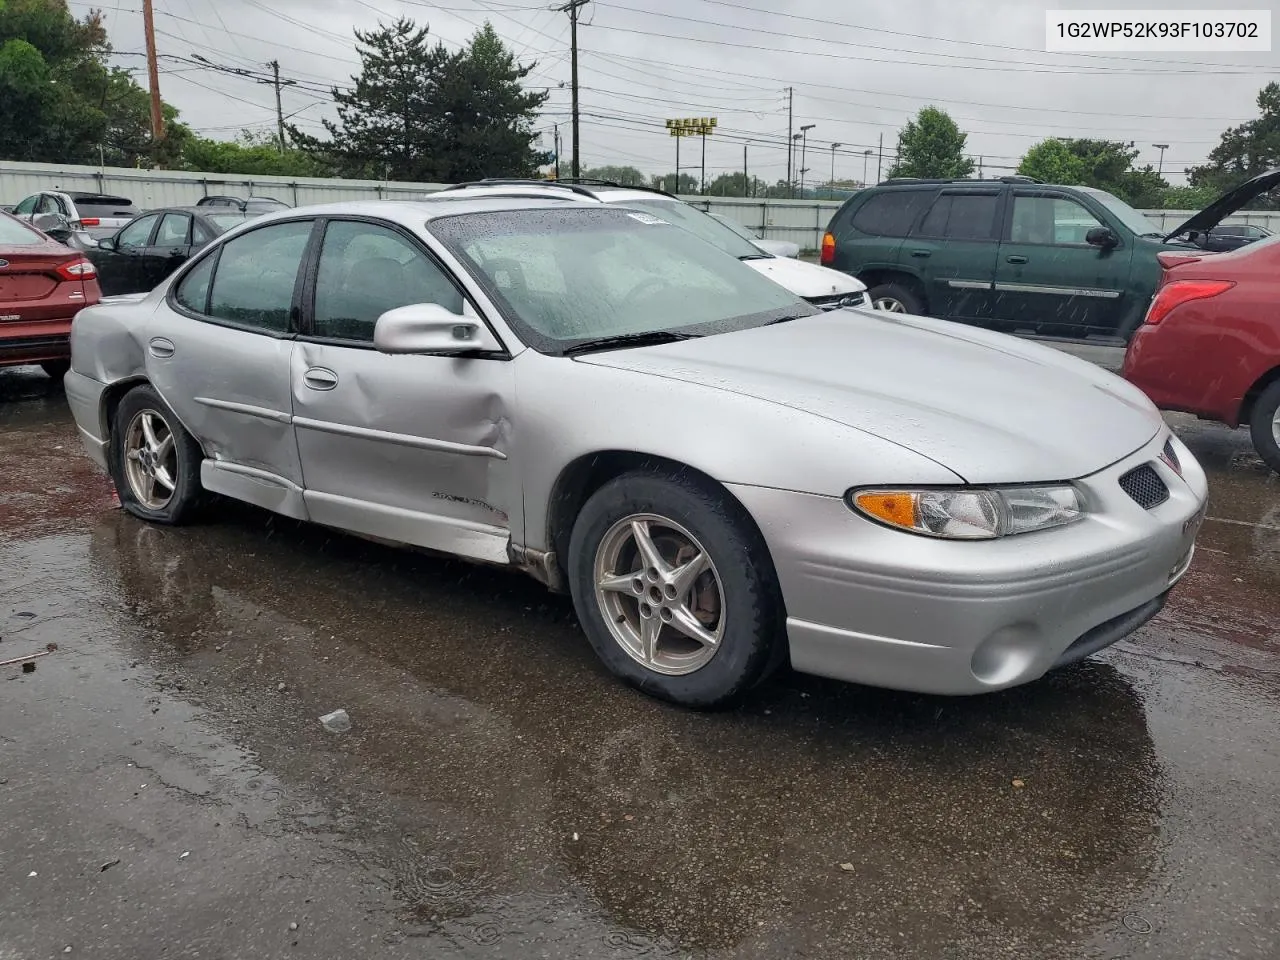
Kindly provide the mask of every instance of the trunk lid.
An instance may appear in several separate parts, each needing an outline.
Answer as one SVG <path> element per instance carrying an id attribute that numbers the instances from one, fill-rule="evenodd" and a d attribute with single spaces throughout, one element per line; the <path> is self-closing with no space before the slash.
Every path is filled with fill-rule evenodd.
<path id="1" fill-rule="evenodd" d="M 12 303 L 41 300 L 53 292 L 62 281 L 55 271 L 61 265 L 80 258 L 79 254 L 57 243 L 50 242 L 16 249 L 0 249 L 0 303 Z"/>

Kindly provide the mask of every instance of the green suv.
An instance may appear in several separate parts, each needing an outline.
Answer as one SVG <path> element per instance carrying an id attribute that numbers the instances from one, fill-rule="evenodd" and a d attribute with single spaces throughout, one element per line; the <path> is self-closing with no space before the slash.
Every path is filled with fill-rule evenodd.
<path id="1" fill-rule="evenodd" d="M 892 180 L 853 195 L 833 216 L 822 244 L 821 263 L 862 279 L 879 309 L 939 317 L 995 329 L 1066 338 L 1100 338 L 1125 342 L 1141 323 L 1162 273 L 1157 252 L 1193 248 L 1217 222 L 1206 226 L 1206 215 L 1227 216 L 1230 194 L 1167 236 L 1142 214 L 1108 192 L 1090 188 L 1046 185 L 1022 176 L 996 180 Z"/>

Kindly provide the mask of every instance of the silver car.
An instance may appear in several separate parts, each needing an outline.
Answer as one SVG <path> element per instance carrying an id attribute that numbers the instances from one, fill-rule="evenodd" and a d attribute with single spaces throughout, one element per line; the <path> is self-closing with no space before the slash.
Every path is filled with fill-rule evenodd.
<path id="1" fill-rule="evenodd" d="M 265 216 L 223 235 L 143 299 L 85 309 L 75 320 L 67 392 L 85 447 L 111 474 L 127 511 L 158 524 L 189 521 L 212 493 L 354 533 L 519 569 L 571 595 L 588 639 L 611 671 L 649 693 L 698 708 L 733 702 L 787 661 L 804 672 L 917 691 L 964 695 L 1019 685 L 1114 642 L 1153 615 L 1189 565 L 1206 495 L 1205 473 L 1140 392 L 1111 375 L 1044 347 L 939 321 L 859 310 L 821 311 L 716 248 L 653 214 L 611 205 L 457 195 L 418 203 L 344 203 Z"/>

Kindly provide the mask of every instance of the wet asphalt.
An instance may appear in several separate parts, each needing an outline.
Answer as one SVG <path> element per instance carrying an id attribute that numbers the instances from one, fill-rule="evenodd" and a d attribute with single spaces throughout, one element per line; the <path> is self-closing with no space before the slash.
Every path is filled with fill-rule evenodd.
<path id="1" fill-rule="evenodd" d="M 1194 567 L 1160 617 L 1104 655 L 1014 691 L 968 699 L 927 698 L 786 675 L 737 711 L 704 716 L 653 702 L 613 682 L 596 663 L 566 601 L 515 575 L 380 547 L 233 505 L 202 526 L 162 530 L 131 519 L 114 506 L 110 484 L 81 452 L 61 389 L 32 368 L 0 371 L 0 661 L 49 649 L 32 673 L 0 666 L 0 960 L 198 958 L 679 958 L 1280 957 L 1280 488 L 1239 433 L 1176 416 L 1169 420 L 1211 473 L 1211 507 Z M 341 707 L 353 718 L 349 733 L 329 733 L 316 718 Z"/>

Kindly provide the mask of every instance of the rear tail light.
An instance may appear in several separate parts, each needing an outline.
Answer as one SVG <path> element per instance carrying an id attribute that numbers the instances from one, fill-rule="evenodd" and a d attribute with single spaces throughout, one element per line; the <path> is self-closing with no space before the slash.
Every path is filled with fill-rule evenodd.
<path id="1" fill-rule="evenodd" d="M 836 245 L 834 235 L 827 231 L 822 238 L 820 253 L 820 263 L 823 265 L 828 265 L 834 262 Z"/>
<path id="2" fill-rule="evenodd" d="M 1214 297 L 1223 293 L 1235 286 L 1234 281 L 1216 280 L 1197 280 L 1190 279 L 1167 282 L 1159 288 L 1146 315 L 1145 324 L 1150 325 L 1157 325 L 1175 308 L 1190 301 Z"/>
<path id="3" fill-rule="evenodd" d="M 82 227 L 95 227 L 100 225 L 100 218 L 81 218 L 79 222 Z"/>
<path id="4" fill-rule="evenodd" d="M 88 280 L 96 278 L 96 269 L 89 259 L 81 258 L 57 266 L 54 271 L 59 278 L 70 281 L 79 280 Z"/>

